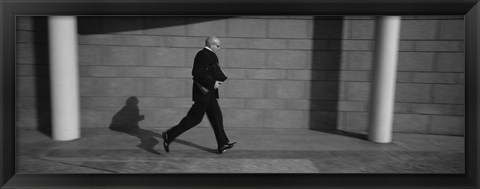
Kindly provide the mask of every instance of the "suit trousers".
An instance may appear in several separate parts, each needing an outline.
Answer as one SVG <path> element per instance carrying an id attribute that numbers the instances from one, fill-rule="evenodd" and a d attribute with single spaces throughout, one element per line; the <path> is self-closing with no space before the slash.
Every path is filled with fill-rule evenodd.
<path id="1" fill-rule="evenodd" d="M 168 141 L 166 142 L 170 143 L 176 138 L 184 132 L 192 128 L 200 123 L 206 113 L 209 121 L 213 129 L 216 139 L 218 147 L 220 147 L 228 143 L 229 141 L 224 130 L 222 113 L 215 95 L 212 91 L 204 96 L 203 100 L 195 101 L 185 117 L 181 121 L 179 124 L 168 130 L 167 129 Z"/>

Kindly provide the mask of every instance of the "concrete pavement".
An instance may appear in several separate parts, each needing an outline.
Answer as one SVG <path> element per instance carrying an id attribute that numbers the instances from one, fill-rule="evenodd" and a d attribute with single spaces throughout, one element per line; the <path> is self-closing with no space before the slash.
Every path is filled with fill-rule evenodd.
<path id="1" fill-rule="evenodd" d="M 411 134 L 396 133 L 393 137 L 393 142 L 388 144 L 380 144 L 371 142 L 365 139 L 365 135 L 343 132 L 318 131 L 302 129 L 233 128 L 225 128 L 231 141 L 238 141 L 237 146 L 223 154 L 216 154 L 216 143 L 212 129 L 207 127 L 196 127 L 181 135 L 170 147 L 170 154 L 163 150 L 161 134 L 164 129 L 152 128 L 143 128 L 135 133 L 128 133 L 113 131 L 106 128 L 92 128 L 82 129 L 82 138 L 76 140 L 64 142 L 53 141 L 48 137 L 35 130 L 17 130 L 17 173 L 24 173 L 210 173 L 442 173 L 465 173 L 464 137 L 454 136 Z"/>

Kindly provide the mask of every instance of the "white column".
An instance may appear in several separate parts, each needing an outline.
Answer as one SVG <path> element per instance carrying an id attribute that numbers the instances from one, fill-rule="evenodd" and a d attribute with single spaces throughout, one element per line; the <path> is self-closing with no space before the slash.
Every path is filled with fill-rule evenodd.
<path id="1" fill-rule="evenodd" d="M 50 16 L 48 20 L 49 32 L 50 72 L 50 77 L 52 100 L 52 134 L 54 140 L 64 141 L 76 139 L 80 137 L 79 86 L 78 62 L 77 35 L 77 22 L 75 16 Z"/>
<path id="2" fill-rule="evenodd" d="M 398 52 L 401 16 L 381 16 L 377 18 L 376 35 L 375 49 L 373 71 L 373 80 L 371 88 L 370 103 L 369 130 L 368 139 L 374 142 L 383 143 L 388 143 L 392 141 L 392 131 L 394 108 L 396 79 Z"/>

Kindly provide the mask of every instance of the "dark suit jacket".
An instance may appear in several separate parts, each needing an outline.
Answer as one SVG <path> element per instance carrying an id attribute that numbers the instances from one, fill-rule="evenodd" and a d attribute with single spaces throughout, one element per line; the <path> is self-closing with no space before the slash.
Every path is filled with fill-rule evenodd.
<path id="1" fill-rule="evenodd" d="M 218 58 L 216 54 L 205 48 L 199 51 L 195 57 L 192 72 L 193 80 L 209 90 L 208 94 L 204 94 L 199 87 L 193 84 L 192 95 L 192 101 L 201 101 L 206 100 L 206 96 L 211 95 L 212 91 L 217 99 L 219 98 L 218 89 L 214 89 L 215 81 L 220 79 L 214 79 L 213 73 L 211 69 L 214 65 L 218 65 Z M 223 79 L 224 80 L 227 78 Z"/>

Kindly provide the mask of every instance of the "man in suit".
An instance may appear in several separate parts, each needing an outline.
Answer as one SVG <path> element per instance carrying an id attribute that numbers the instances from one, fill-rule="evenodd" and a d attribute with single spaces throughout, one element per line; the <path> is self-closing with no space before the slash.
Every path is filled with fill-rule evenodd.
<path id="1" fill-rule="evenodd" d="M 179 124 L 162 133 L 163 141 L 164 139 L 163 145 L 166 152 L 169 152 L 169 144 L 177 137 L 184 132 L 192 128 L 200 123 L 206 113 L 214 132 L 218 147 L 217 149 L 220 154 L 233 147 L 237 142 L 230 142 L 224 130 L 222 114 L 217 99 L 219 96 L 218 89 L 220 86 L 227 78 L 220 69 L 218 62 L 218 56 L 214 53 L 220 49 L 220 40 L 216 37 L 208 37 L 205 42 L 205 46 L 195 57 L 192 72 L 194 82 L 192 92 L 192 99 L 194 103 L 185 117 L 181 120 Z"/>

